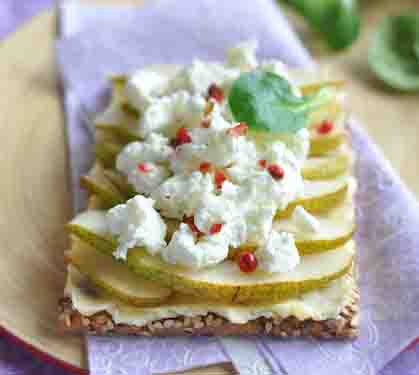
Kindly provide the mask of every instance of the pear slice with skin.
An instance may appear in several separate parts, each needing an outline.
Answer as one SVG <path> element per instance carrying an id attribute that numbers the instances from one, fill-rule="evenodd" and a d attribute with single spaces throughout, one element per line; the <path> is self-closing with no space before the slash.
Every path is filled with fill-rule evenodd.
<path id="1" fill-rule="evenodd" d="M 114 186 L 116 186 L 120 192 L 121 192 L 125 199 L 129 199 L 133 197 L 138 194 L 130 183 L 128 182 L 126 177 L 120 173 L 114 170 L 110 169 L 106 169 L 103 171 L 104 175 L 108 178 L 108 180 L 112 182 Z"/>
<path id="2" fill-rule="evenodd" d="M 117 142 L 128 143 L 139 139 L 138 135 L 135 130 L 138 125 L 140 115 L 128 102 L 124 94 L 124 86 L 116 80 L 112 82 L 113 88 L 111 101 L 105 111 L 97 116 L 94 121 L 96 130 L 105 134 L 110 138 Z"/>
<path id="3" fill-rule="evenodd" d="M 261 303 L 267 301 L 272 303 L 296 296 L 306 292 L 327 286 L 330 282 L 348 273 L 352 266 L 354 254 L 354 242 L 349 242 L 344 247 L 320 254 L 304 256 L 300 264 L 290 272 L 278 274 L 269 274 L 262 271 L 256 271 L 251 274 L 242 273 L 237 264 L 227 260 L 211 268 L 195 271 L 167 264 L 157 257 L 152 257 L 143 250 L 134 250 L 129 252 L 127 262 L 129 267 L 146 278 L 157 282 L 164 286 L 171 287 L 181 293 L 193 295 L 205 298 L 245 304 Z"/>
<path id="4" fill-rule="evenodd" d="M 96 123 L 95 126 L 96 130 L 105 134 L 107 137 L 115 142 L 120 143 L 126 144 L 137 141 L 141 141 L 141 137 L 133 130 L 131 126 L 123 123 L 116 124 L 108 123 Z"/>
<path id="5" fill-rule="evenodd" d="M 336 149 L 347 141 L 347 133 L 345 124 L 346 120 L 342 114 L 336 121 L 333 121 L 334 127 L 329 133 L 323 134 L 318 131 L 321 121 L 318 121 L 309 127 L 310 135 L 310 146 L 309 155 L 310 157 L 317 156 L 322 156 Z"/>
<path id="6" fill-rule="evenodd" d="M 126 79 L 123 79 L 122 76 L 111 76 L 112 92 L 112 100 L 121 105 L 121 109 L 126 113 L 135 117 L 138 118 L 140 117 L 140 112 L 132 105 L 130 103 L 125 94 Z"/>
<path id="7" fill-rule="evenodd" d="M 117 156 L 121 151 L 123 146 L 116 143 L 103 141 L 101 142 L 96 142 L 95 147 L 95 153 L 96 159 L 100 161 L 102 165 L 108 168 L 115 168 L 115 161 Z"/>
<path id="8" fill-rule="evenodd" d="M 215 267 L 195 271 L 165 263 L 158 256 L 150 256 L 143 248 L 134 248 L 129 251 L 127 262 L 128 267 L 145 278 L 182 293 L 199 296 L 205 298 L 238 303 L 254 303 L 266 301 L 275 302 L 306 292 L 326 286 L 331 281 L 347 273 L 351 269 L 354 253 L 354 242 L 349 242 L 340 248 L 319 254 L 305 256 L 297 267 L 290 272 L 278 274 L 269 274 L 259 271 L 249 274 L 242 273 L 235 262 L 227 261 L 219 264 Z M 103 223 L 92 223 L 92 218 L 99 216 L 85 214 L 82 220 L 84 227 L 77 223 L 70 224 L 70 230 L 81 239 L 98 250 L 110 255 L 112 250 L 112 241 L 108 241 L 103 233 Z M 99 228 L 103 235 L 94 231 Z"/>
<path id="9" fill-rule="evenodd" d="M 302 169 L 302 175 L 305 180 L 323 180 L 335 178 L 340 175 L 348 172 L 352 166 L 354 161 L 354 156 L 352 151 L 347 146 L 344 145 L 320 157 L 310 157 L 305 162 Z"/>
<path id="10" fill-rule="evenodd" d="M 327 87 L 336 89 L 341 90 L 345 84 L 345 80 L 326 80 L 324 81 L 320 81 L 302 84 L 299 86 L 299 90 L 300 90 L 302 95 L 311 95 L 315 94 L 322 89 Z"/>
<path id="11" fill-rule="evenodd" d="M 109 208 L 113 207 L 126 201 L 125 197 L 121 193 L 106 177 L 103 173 L 103 169 L 97 164 L 96 164 L 87 176 L 82 176 L 80 179 L 80 185 L 88 191 L 90 195 L 95 195 L 99 196 L 105 205 Z"/>
<path id="12" fill-rule="evenodd" d="M 240 303 L 256 303 L 265 301 L 276 302 L 306 292 L 326 286 L 331 281 L 345 274 L 350 270 L 355 250 L 353 241 L 349 241 L 344 245 L 334 250 L 302 257 L 301 263 L 292 271 L 279 274 L 269 274 L 259 271 L 249 274 L 242 273 L 236 263 L 227 260 L 215 267 L 196 271 L 164 263 L 158 256 L 151 256 L 142 248 L 134 248 L 129 251 L 127 262 L 128 267 L 145 278 L 182 293 L 194 295 L 204 298 Z M 110 256 L 117 246 L 117 240 L 107 234 L 105 215 L 103 211 L 90 210 L 77 216 L 68 226 L 70 232 L 85 243 Z"/>
<path id="13" fill-rule="evenodd" d="M 344 201 L 347 194 L 350 182 L 354 179 L 346 175 L 342 175 L 332 180 L 305 180 L 304 183 L 303 195 L 290 203 L 287 208 L 276 213 L 276 217 L 277 219 L 289 217 L 298 205 L 302 206 L 305 210 L 313 214 L 325 213 L 337 206 Z"/>
<path id="14" fill-rule="evenodd" d="M 171 289 L 165 288 L 155 283 L 145 279 L 127 268 L 124 264 L 118 262 L 107 255 L 79 241 L 73 241 L 72 248 L 66 255 L 67 258 L 74 267 L 94 284 L 104 290 L 111 295 L 131 305 L 142 307 L 157 306 L 167 300 L 172 293 Z"/>

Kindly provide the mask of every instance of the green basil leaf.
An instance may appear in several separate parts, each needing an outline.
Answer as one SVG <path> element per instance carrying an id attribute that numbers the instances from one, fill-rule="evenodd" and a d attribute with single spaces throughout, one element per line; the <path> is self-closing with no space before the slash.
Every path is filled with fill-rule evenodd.
<path id="1" fill-rule="evenodd" d="M 345 48 L 349 46 L 356 40 L 359 35 L 360 29 L 360 17 L 358 9 L 358 4 L 357 0 L 285 0 L 285 2 L 291 6 L 306 19 L 309 24 L 317 31 L 321 33 L 330 47 L 337 50 Z"/>
<path id="2" fill-rule="evenodd" d="M 292 88 L 287 80 L 273 73 L 260 70 L 244 73 L 233 83 L 228 99 L 231 111 L 236 121 L 245 122 L 254 130 L 282 133 L 296 132 L 307 125 L 308 121 L 308 114 L 329 100 L 333 94 L 329 89 L 321 89 L 316 95 L 301 97 L 297 96 L 293 93 Z"/>
<path id="3" fill-rule="evenodd" d="M 373 72 L 388 85 L 394 88 L 405 91 L 419 91 L 419 13 L 410 12 L 412 13 L 386 17 L 379 26 L 375 33 L 371 43 L 368 55 L 369 64 Z"/>

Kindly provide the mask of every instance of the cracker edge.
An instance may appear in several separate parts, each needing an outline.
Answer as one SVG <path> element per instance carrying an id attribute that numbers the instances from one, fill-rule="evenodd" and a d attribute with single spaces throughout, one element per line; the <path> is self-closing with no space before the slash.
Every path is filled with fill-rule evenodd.
<path id="1" fill-rule="evenodd" d="M 234 336 L 253 335 L 283 337 L 310 337 L 326 339 L 355 339 L 359 334 L 359 327 L 360 313 L 359 304 L 360 298 L 358 289 L 353 289 L 350 302 L 342 310 L 336 319 L 330 319 L 318 321 L 312 319 L 300 320 L 293 316 L 282 318 L 278 317 L 272 318 L 259 318 L 244 324 L 233 323 L 214 313 L 210 313 L 204 316 L 187 317 L 183 316 L 158 320 L 151 322 L 144 326 L 140 326 L 124 324 L 116 324 L 110 314 L 104 310 L 89 316 L 83 315 L 73 307 L 71 297 L 62 297 L 59 302 L 59 330 L 63 333 L 82 333 L 100 335 L 125 335 L 148 336 Z"/>

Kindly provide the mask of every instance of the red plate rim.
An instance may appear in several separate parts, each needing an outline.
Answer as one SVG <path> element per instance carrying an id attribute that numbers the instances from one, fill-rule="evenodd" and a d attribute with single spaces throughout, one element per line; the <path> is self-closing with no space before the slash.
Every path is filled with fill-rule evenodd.
<path id="1" fill-rule="evenodd" d="M 0 325 L 0 334 L 1 334 L 9 338 L 9 339 L 29 352 L 39 359 L 53 364 L 66 370 L 78 375 L 88 375 L 89 371 L 85 369 L 76 366 L 70 363 L 56 357 L 44 351 L 25 341 L 4 327 Z"/>

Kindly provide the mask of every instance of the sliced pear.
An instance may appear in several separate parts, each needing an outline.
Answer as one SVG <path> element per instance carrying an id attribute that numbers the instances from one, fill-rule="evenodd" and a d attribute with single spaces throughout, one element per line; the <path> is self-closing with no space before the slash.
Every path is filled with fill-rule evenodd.
<path id="1" fill-rule="evenodd" d="M 299 87 L 300 90 L 303 95 L 312 95 L 316 93 L 322 89 L 323 88 L 329 87 L 341 90 L 346 82 L 343 80 L 326 80 L 324 81 L 319 81 L 301 84 Z"/>
<path id="2" fill-rule="evenodd" d="M 275 218 L 285 218 L 291 215 L 295 207 L 299 205 L 312 214 L 324 213 L 339 205 L 346 197 L 349 185 L 352 178 L 344 175 L 332 180 L 304 180 L 304 190 L 302 196 L 289 204 L 285 210 L 278 211 Z"/>
<path id="3" fill-rule="evenodd" d="M 75 267 L 94 284 L 105 290 L 109 294 L 122 300 L 129 304 L 137 306 L 156 306 L 167 300 L 172 293 L 170 289 L 162 287 L 154 282 L 145 279 L 130 270 L 123 264 L 118 262 L 110 257 L 91 247 L 79 241 L 74 241 L 71 250 L 66 254 L 71 264 Z"/>
<path id="4" fill-rule="evenodd" d="M 126 77 L 121 75 L 119 76 L 114 76 L 111 78 L 112 88 L 112 100 L 113 100 L 121 105 L 121 109 L 127 114 L 132 116 L 138 118 L 140 117 L 140 113 L 135 107 L 131 105 L 126 97 L 125 93 Z"/>
<path id="5" fill-rule="evenodd" d="M 110 208 L 118 204 L 124 203 L 126 199 L 106 177 L 103 173 L 99 165 L 96 164 L 89 174 L 89 175 L 80 177 L 80 182 L 81 186 L 87 190 L 91 195 L 96 195 L 101 198 L 101 199 L 106 206 Z"/>
<path id="6" fill-rule="evenodd" d="M 275 302 L 313 290 L 324 287 L 333 280 L 347 273 L 351 269 L 354 253 L 354 245 L 351 241 L 341 249 L 333 250 L 322 254 L 310 255 L 303 257 L 301 263 L 292 271 L 280 274 L 269 274 L 259 271 L 249 274 L 242 273 L 236 263 L 231 261 L 226 261 L 212 268 L 195 271 L 182 268 L 165 263 L 159 258 L 150 256 L 143 250 L 137 249 L 131 250 L 128 256 L 127 263 L 130 268 L 147 278 L 185 294 L 189 294 L 211 299 L 228 301 L 238 303 L 254 303 L 266 301 Z"/>
<path id="7" fill-rule="evenodd" d="M 110 102 L 106 110 L 95 118 L 95 122 L 96 130 L 108 135 L 108 137 L 119 142 L 127 143 L 139 139 L 139 137 L 135 130 L 138 125 L 139 115 L 138 111 L 129 104 L 124 94 L 124 85 L 116 79 L 112 81 L 113 86 L 112 97 Z"/>
<path id="8" fill-rule="evenodd" d="M 133 111 L 128 110 L 128 105 L 125 100 L 118 91 L 113 90 L 112 98 L 108 106 L 103 113 L 99 114 L 95 119 L 95 124 L 118 125 L 126 125 L 133 129 L 134 129 L 138 122 L 139 117 L 138 113 L 133 113 Z"/>
<path id="9" fill-rule="evenodd" d="M 347 133 L 345 129 L 345 119 L 342 115 L 338 120 L 334 121 L 334 127 L 329 133 L 323 134 L 319 133 L 317 127 L 321 121 L 314 123 L 310 128 L 310 147 L 309 156 L 321 156 L 327 153 L 336 149 L 343 144 L 344 144 L 347 138 Z"/>
<path id="10" fill-rule="evenodd" d="M 353 152 L 343 145 L 339 148 L 326 154 L 321 157 L 311 157 L 307 159 L 303 166 L 302 175 L 306 180 L 323 180 L 335 178 L 340 175 L 348 172 L 352 165 L 354 159 Z"/>
<path id="11" fill-rule="evenodd" d="M 117 85 L 120 87 L 122 87 L 126 85 L 127 81 L 127 75 L 123 74 L 115 74 L 110 76 L 110 79 L 115 88 L 116 84 Z"/>
<path id="12" fill-rule="evenodd" d="M 240 271 L 236 263 L 230 261 L 226 261 L 212 268 L 195 271 L 165 263 L 159 257 L 151 256 L 142 248 L 132 248 L 128 255 L 127 263 L 130 268 L 144 277 L 185 294 L 195 295 L 204 298 L 228 301 L 239 303 L 250 303 L 266 301 L 274 302 L 325 286 L 331 281 L 345 274 L 350 270 L 354 253 L 354 243 L 350 241 L 344 245 L 334 250 L 318 254 L 304 256 L 300 264 L 291 272 L 280 274 L 267 274 L 261 271 L 250 274 L 245 274 Z M 116 240 L 107 235 L 107 229 L 104 212 L 92 210 L 81 214 L 67 226 L 70 232 L 81 240 L 101 251 L 105 254 L 111 255 L 117 246 Z"/>
<path id="13" fill-rule="evenodd" d="M 110 142 L 96 142 L 95 149 L 95 153 L 96 159 L 100 161 L 105 168 L 115 168 L 115 162 L 117 155 L 121 152 L 122 146 L 116 143 Z"/>
<path id="14" fill-rule="evenodd" d="M 116 142 L 125 144 L 141 140 L 141 137 L 134 131 L 132 126 L 122 123 L 115 124 L 109 123 L 96 123 L 95 126 L 96 130 L 102 132 L 110 138 Z"/>
<path id="15" fill-rule="evenodd" d="M 318 214 L 315 216 L 319 223 L 319 230 L 314 233 L 300 230 L 292 218 L 281 219 L 274 222 L 274 229 L 287 232 L 294 234 L 296 245 L 299 251 L 300 255 L 305 255 L 323 252 L 340 247 L 350 240 L 353 236 L 356 227 L 355 220 L 355 209 L 353 196 L 355 192 L 356 186 L 355 181 L 352 180 L 348 187 L 348 192 L 344 201 L 332 210 L 322 214 Z"/>
<path id="16" fill-rule="evenodd" d="M 112 182 L 114 186 L 116 186 L 120 192 L 121 192 L 125 199 L 129 199 L 133 197 L 138 194 L 132 186 L 127 180 L 127 178 L 120 173 L 114 170 L 109 169 L 105 169 L 103 173 L 108 179 L 108 180 Z"/>

